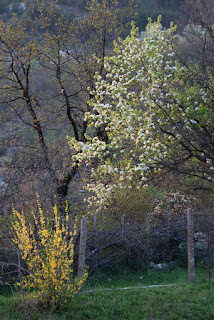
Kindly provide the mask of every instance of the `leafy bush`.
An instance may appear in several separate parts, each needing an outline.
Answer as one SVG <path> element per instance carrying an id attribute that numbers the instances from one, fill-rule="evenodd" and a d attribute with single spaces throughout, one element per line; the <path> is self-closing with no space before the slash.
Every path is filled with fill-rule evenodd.
<path id="1" fill-rule="evenodd" d="M 156 188 L 148 187 L 136 189 L 129 189 L 127 185 L 127 188 L 116 190 L 114 192 L 109 200 L 109 203 L 106 210 L 102 211 L 108 213 L 108 220 L 112 218 L 113 220 L 117 221 L 121 221 L 121 215 L 126 214 L 127 221 L 134 222 L 143 222 L 148 216 L 157 200 L 157 192 Z"/>
<path id="2" fill-rule="evenodd" d="M 33 225 L 27 222 L 27 220 L 23 214 L 19 214 L 14 208 L 13 213 L 16 219 L 13 225 L 17 237 L 13 240 L 18 246 L 22 256 L 28 267 L 29 273 L 23 280 L 23 286 L 29 289 L 32 288 L 41 295 L 42 299 L 48 306 L 59 307 L 64 301 L 65 303 L 67 297 L 72 297 L 82 286 L 87 276 L 87 272 L 85 272 L 83 278 L 79 279 L 73 276 L 73 264 L 74 248 L 73 239 L 76 234 L 77 226 L 75 221 L 73 231 L 70 231 L 68 210 L 66 207 L 66 215 L 62 222 L 56 206 L 54 208 L 54 217 L 53 221 L 44 215 L 39 201 L 37 201 L 38 207 L 38 217 L 33 212 L 32 215 Z"/>

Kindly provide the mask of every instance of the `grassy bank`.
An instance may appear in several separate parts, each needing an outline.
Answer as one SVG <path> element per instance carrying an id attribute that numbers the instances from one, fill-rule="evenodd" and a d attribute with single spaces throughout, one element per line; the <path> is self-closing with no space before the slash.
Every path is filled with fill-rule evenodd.
<path id="1" fill-rule="evenodd" d="M 188 285 L 178 285 L 174 287 L 164 287 L 133 290 L 126 290 L 100 291 L 80 294 L 76 296 L 74 301 L 68 303 L 60 313 L 44 311 L 41 307 L 35 306 L 28 309 L 28 313 L 29 319 L 38 320 L 84 320 L 89 319 L 98 320 L 109 320 L 113 319 L 124 320 L 145 320 L 154 319 L 180 320 L 184 319 L 199 320 L 209 320 L 214 319 L 214 287 L 213 283 L 199 283 Z M 0 320 L 20 320 L 25 318 L 20 297 L 8 297 L 0 296 Z"/>

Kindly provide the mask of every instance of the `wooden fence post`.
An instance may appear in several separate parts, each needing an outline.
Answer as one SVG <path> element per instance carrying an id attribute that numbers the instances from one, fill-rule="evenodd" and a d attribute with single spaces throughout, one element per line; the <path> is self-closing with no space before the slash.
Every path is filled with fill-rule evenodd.
<path id="1" fill-rule="evenodd" d="M 85 259 L 86 247 L 87 229 L 87 218 L 83 218 L 81 219 L 80 236 L 79 255 L 78 264 L 78 279 L 80 279 L 84 276 L 85 268 Z"/>
<path id="2" fill-rule="evenodd" d="M 95 212 L 94 219 L 93 230 L 96 231 L 97 219 L 97 212 Z"/>
<path id="3" fill-rule="evenodd" d="M 124 236 L 124 234 L 126 226 L 126 216 L 124 213 L 121 218 L 122 232 L 122 236 Z"/>
<path id="4" fill-rule="evenodd" d="M 170 205 L 168 205 L 167 210 L 167 237 L 170 237 L 170 216 L 171 210 Z"/>
<path id="5" fill-rule="evenodd" d="M 194 246 L 194 232 L 193 217 L 193 213 L 191 208 L 190 207 L 187 211 L 187 238 L 188 246 L 187 244 L 188 250 L 188 281 L 191 282 L 195 281 L 195 265 Z"/>

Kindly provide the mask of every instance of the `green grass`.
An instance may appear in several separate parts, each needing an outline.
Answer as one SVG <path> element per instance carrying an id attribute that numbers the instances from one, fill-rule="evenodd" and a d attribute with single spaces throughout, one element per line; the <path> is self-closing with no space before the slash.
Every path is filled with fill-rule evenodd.
<path id="1" fill-rule="evenodd" d="M 72 302 L 68 303 L 60 313 L 55 312 L 45 311 L 38 307 L 34 307 L 28 308 L 29 319 L 34 320 L 85 320 L 89 319 L 94 320 L 111 320 L 115 319 L 120 320 L 172 320 L 201 320 L 209 320 L 214 319 L 214 287 L 213 283 L 197 283 L 189 285 L 178 285 L 174 287 L 154 288 L 121 291 L 123 290 L 102 291 L 78 294 Z M 8 297 L 0 296 L 0 320 L 18 320 L 25 319 L 21 299 L 21 297 Z"/>
<path id="2" fill-rule="evenodd" d="M 150 269 L 140 269 L 135 271 L 131 271 L 130 269 L 121 268 L 121 270 L 109 270 L 109 268 L 107 272 L 102 272 L 96 273 L 89 278 L 86 283 L 86 289 L 112 288 L 125 287 L 138 287 L 151 285 L 158 284 L 183 284 L 187 283 L 188 279 L 188 273 L 187 268 L 181 268 L 177 267 L 174 269 L 172 268 L 171 270 L 167 269 L 158 270 Z M 208 273 L 206 269 L 202 267 L 197 267 L 195 271 L 197 281 L 205 282 L 209 280 L 208 277 Z"/>
<path id="3" fill-rule="evenodd" d="M 201 319 L 205 320 L 214 319 L 214 285 L 213 281 L 208 282 L 208 274 L 206 269 L 202 267 L 196 267 L 196 283 L 189 285 L 187 283 L 188 274 L 186 268 L 177 268 L 169 270 L 140 269 L 136 271 L 132 271 L 124 268 L 120 270 L 115 268 L 105 273 L 103 272 L 97 273 L 88 279 L 85 285 L 85 292 L 75 296 L 74 300 L 68 303 L 59 313 L 51 311 L 45 311 L 41 305 L 33 303 L 30 297 L 26 293 L 28 320 L 60 320 L 64 319 L 75 320 L 97 319 L 102 320 L 108 319 L 131 320 L 145 319 L 160 320 Z M 12 296 L 11 291 L 9 286 L 0 286 L 0 320 L 18 320 L 25 319 L 23 305 L 21 295 Z M 157 287 L 141 289 L 118 290 L 118 288 L 131 287 L 140 287 L 152 285 L 169 284 L 177 284 L 172 287 Z M 105 290 L 112 287 L 111 291 Z"/>

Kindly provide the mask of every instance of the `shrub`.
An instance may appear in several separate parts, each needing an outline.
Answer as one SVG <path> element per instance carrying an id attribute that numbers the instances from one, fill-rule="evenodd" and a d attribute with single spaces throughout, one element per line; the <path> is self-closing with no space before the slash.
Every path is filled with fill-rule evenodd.
<path id="1" fill-rule="evenodd" d="M 66 215 L 64 219 L 61 219 L 57 211 L 57 207 L 55 205 L 53 210 L 54 214 L 54 219 L 48 219 L 43 212 L 39 201 L 37 201 L 38 207 L 38 216 L 32 213 L 33 223 L 27 222 L 26 218 L 23 214 L 19 214 L 14 208 L 13 213 L 15 217 L 15 221 L 13 224 L 16 235 L 14 242 L 18 245 L 22 258 L 26 263 L 28 267 L 29 273 L 23 280 L 23 286 L 28 289 L 32 288 L 41 295 L 42 299 L 48 306 L 59 307 L 68 297 L 71 298 L 82 286 L 87 276 L 86 270 L 82 279 L 79 279 L 73 275 L 73 264 L 74 248 L 73 239 L 76 234 L 77 226 L 75 221 L 73 232 L 69 226 L 69 221 L 68 208 L 66 208 Z"/>
<path id="2" fill-rule="evenodd" d="M 156 189 L 151 187 L 147 187 L 136 189 L 137 188 L 130 189 L 128 185 L 127 188 L 122 189 L 118 189 L 113 193 L 111 198 L 111 202 L 107 209 L 108 211 L 108 216 L 113 217 L 121 221 L 121 215 L 126 213 L 126 218 L 131 222 L 137 222 L 141 223 L 145 221 L 152 209 L 154 204 L 157 200 L 157 195 L 158 193 Z"/>

